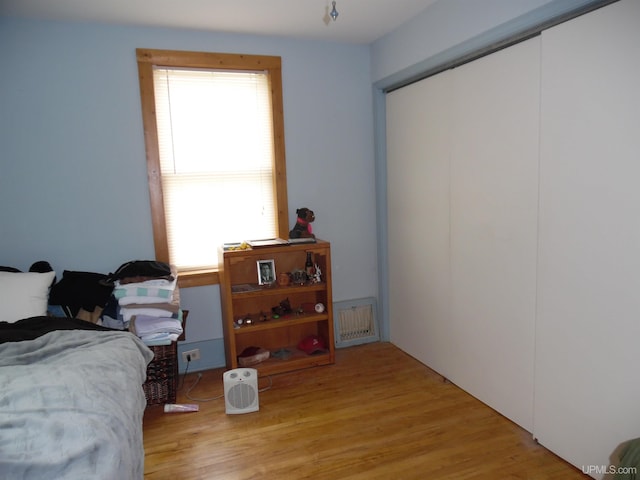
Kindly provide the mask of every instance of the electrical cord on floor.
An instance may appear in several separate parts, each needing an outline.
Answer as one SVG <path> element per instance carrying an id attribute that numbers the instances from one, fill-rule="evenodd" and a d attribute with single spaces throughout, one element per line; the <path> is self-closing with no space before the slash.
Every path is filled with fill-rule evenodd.
<path id="1" fill-rule="evenodd" d="M 191 358 L 187 357 L 187 362 L 184 373 L 183 374 L 181 384 L 178 388 L 180 390 L 184 387 L 184 383 L 186 376 L 187 375 L 190 363 L 190 359 Z"/>
<path id="2" fill-rule="evenodd" d="M 198 373 L 196 380 L 193 383 L 189 388 L 185 394 L 186 397 L 190 400 L 200 402 L 206 402 L 222 398 L 224 397 L 224 393 L 220 395 L 214 397 L 206 398 L 196 398 L 191 396 L 190 394 L 192 390 L 196 387 L 202 377 L 202 373 Z"/>
<path id="3" fill-rule="evenodd" d="M 268 386 L 258 390 L 259 393 L 261 393 L 270 389 L 271 389 L 272 385 L 273 385 L 272 378 L 271 376 L 268 376 L 269 384 Z"/>

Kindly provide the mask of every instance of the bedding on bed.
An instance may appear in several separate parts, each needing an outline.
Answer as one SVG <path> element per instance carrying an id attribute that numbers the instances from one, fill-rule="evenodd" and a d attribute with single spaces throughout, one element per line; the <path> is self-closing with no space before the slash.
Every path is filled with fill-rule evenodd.
<path id="1" fill-rule="evenodd" d="M 61 330 L 86 330 L 109 331 L 114 331 L 114 329 L 99 325 L 75 318 L 42 316 L 23 319 L 12 323 L 8 322 L 0 322 L 0 343 L 11 342 L 15 342 L 34 339 L 52 331 Z"/>
<path id="2" fill-rule="evenodd" d="M 12 327 L 0 328 L 0 359 L 0 470 L 3 479 L 143 479 L 144 455 L 142 436 L 142 419 L 146 403 L 142 387 L 146 376 L 146 368 L 154 354 L 134 335 L 128 332 L 114 331 L 87 323 L 89 330 L 69 319 L 58 322 L 63 330 L 53 330 L 56 321 L 48 316 L 13 323 Z M 23 334 L 33 339 L 16 340 Z"/>

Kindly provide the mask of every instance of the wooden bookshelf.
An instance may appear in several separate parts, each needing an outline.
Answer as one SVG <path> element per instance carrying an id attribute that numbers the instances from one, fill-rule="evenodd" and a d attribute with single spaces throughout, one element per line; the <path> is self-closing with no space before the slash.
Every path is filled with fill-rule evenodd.
<path id="1" fill-rule="evenodd" d="M 260 374 L 271 374 L 335 363 L 331 277 L 330 242 L 319 240 L 315 243 L 270 246 L 243 250 L 225 251 L 221 246 L 219 253 L 220 262 L 219 268 L 226 360 L 227 368 L 239 368 L 238 357 L 247 347 L 260 347 L 270 352 L 270 358 L 250 367 L 258 369 Z M 276 282 L 266 285 L 259 285 L 258 262 L 273 260 L 276 280 L 280 274 L 304 270 L 308 251 L 310 251 L 314 264 L 320 268 L 321 274 L 319 279 L 281 286 Z M 299 341 L 311 335 L 317 335 L 326 343 L 325 352 L 308 354 L 298 349 Z M 274 315 L 271 309 L 288 300 L 292 312 L 281 315 Z M 321 302 L 325 311 L 317 313 L 313 307 Z"/>

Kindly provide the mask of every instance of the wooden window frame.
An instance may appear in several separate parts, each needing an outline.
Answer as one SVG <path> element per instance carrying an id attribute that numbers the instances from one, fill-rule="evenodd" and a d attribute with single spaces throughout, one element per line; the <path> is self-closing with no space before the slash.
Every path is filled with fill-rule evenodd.
<path id="1" fill-rule="evenodd" d="M 275 56 L 218 53 L 145 49 L 136 49 L 139 77 L 146 156 L 155 252 L 157 260 L 169 262 L 169 252 L 161 178 L 153 78 L 153 66 L 221 69 L 230 70 L 260 70 L 267 73 L 270 83 L 272 110 L 274 153 L 274 190 L 276 197 L 276 230 L 281 238 L 287 238 L 289 231 L 283 108 L 281 57 Z M 218 269 L 209 269 L 183 272 L 179 276 L 179 286 L 188 287 L 215 284 L 219 283 Z"/>

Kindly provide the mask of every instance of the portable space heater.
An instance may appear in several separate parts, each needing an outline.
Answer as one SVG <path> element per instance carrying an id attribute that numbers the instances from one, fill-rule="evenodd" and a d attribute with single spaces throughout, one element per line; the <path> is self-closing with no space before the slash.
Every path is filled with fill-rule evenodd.
<path id="1" fill-rule="evenodd" d="M 258 385 L 258 373 L 256 369 L 250 368 L 238 368 L 224 372 L 223 377 L 226 414 L 240 414 L 253 412 L 259 410 Z"/>

